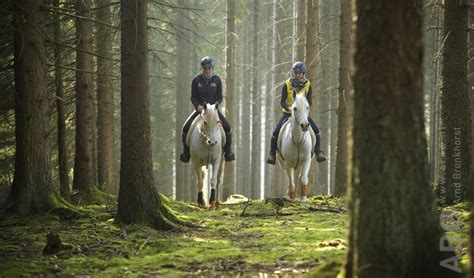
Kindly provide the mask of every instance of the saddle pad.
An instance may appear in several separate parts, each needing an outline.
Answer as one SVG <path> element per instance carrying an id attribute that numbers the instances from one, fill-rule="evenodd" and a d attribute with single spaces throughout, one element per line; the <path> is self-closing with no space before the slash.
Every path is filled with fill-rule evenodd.
<path id="1" fill-rule="evenodd" d="M 190 141 L 191 135 L 198 122 L 200 121 L 200 117 L 198 115 L 193 121 L 188 131 L 186 138 L 186 142 L 187 146 L 190 146 Z M 190 117 L 195 113 L 193 111 L 188 117 L 185 122 L 186 123 Z"/>
<path id="2" fill-rule="evenodd" d="M 280 130 L 279 135 L 277 141 L 277 151 L 280 152 L 281 148 L 282 136 L 283 138 L 282 134 L 284 134 L 289 125 L 290 120 L 286 120 L 286 122 L 285 122 Z"/>

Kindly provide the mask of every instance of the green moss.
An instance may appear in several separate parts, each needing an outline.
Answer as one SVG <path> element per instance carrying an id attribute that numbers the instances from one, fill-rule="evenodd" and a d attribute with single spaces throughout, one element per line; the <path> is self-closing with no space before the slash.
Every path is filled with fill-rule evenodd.
<path id="1" fill-rule="evenodd" d="M 106 193 L 101 191 L 98 187 L 94 186 L 87 189 L 76 192 L 72 194 L 71 199 L 74 204 L 84 206 L 92 205 L 109 204 L 113 204 L 117 201 L 115 196 L 111 194 Z"/>
<path id="2" fill-rule="evenodd" d="M 85 211 L 79 218 L 64 219 L 56 214 L 45 214 L 27 218 L 7 217 L 0 222 L 1 229 L 0 252 L 3 256 L 0 266 L 0 276 L 42 275 L 53 276 L 91 275 L 95 277 L 140 276 L 169 276 L 173 277 L 195 275 L 206 277 L 220 275 L 237 276 L 240 271 L 254 277 L 263 274 L 271 276 L 280 274 L 292 269 L 300 273 L 317 267 L 315 277 L 334 277 L 340 270 L 345 256 L 348 218 L 347 214 L 308 211 L 308 206 L 320 206 L 327 203 L 323 198 L 311 198 L 308 204 L 296 203 L 282 209 L 282 213 L 293 213 L 295 214 L 277 216 L 273 207 L 260 201 L 252 201 L 246 209 L 247 217 L 240 217 L 245 205 L 227 205 L 216 211 L 203 210 L 182 202 L 176 202 L 162 196 L 166 209 L 162 215 L 186 225 L 190 222 L 200 225 L 202 228 L 181 228 L 177 230 L 161 231 L 142 224 L 119 226 L 114 221 L 116 211 L 107 205 L 96 205 L 80 208 Z M 41 252 L 46 243 L 46 234 L 50 231 L 57 233 L 64 244 L 72 245 L 72 249 L 52 256 L 42 256 Z M 337 198 L 328 198 L 329 204 Z M 467 235 L 462 235 L 463 242 Z"/>
<path id="3" fill-rule="evenodd" d="M 311 272 L 304 276 L 306 278 L 329 278 L 340 277 L 339 273 L 340 273 L 342 266 L 341 262 L 339 261 L 331 261 L 324 263 Z"/>

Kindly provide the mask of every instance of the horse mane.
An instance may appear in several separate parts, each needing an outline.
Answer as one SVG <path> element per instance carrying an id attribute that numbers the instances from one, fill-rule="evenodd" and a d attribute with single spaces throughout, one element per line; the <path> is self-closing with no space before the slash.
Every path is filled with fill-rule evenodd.
<path id="1" fill-rule="evenodd" d="M 292 106 L 298 108 L 302 106 L 300 105 L 308 105 L 308 102 L 306 98 L 303 94 L 296 94 L 294 98 L 294 100 Z"/>
<path id="2" fill-rule="evenodd" d="M 205 104 L 203 111 L 202 109 L 201 115 L 202 119 L 210 119 L 209 116 L 211 117 L 215 117 L 215 120 L 218 121 L 219 119 L 217 105 Z M 212 114 L 212 115 L 209 114 L 213 113 Z M 208 113 L 209 112 L 211 113 Z"/>

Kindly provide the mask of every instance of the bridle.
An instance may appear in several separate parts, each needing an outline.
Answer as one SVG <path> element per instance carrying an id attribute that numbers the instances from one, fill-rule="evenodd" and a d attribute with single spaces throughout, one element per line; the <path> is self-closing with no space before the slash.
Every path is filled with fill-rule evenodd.
<path id="1" fill-rule="evenodd" d="M 206 131 L 207 122 L 202 113 L 204 112 L 201 112 L 200 117 L 202 118 L 202 122 L 205 124 L 200 126 L 199 131 L 200 137 L 203 142 L 210 141 L 212 141 L 210 137 L 208 135 Z M 218 127 L 221 123 L 220 120 L 217 120 L 217 125 Z M 210 146 L 212 146 L 211 144 Z"/>
<path id="2" fill-rule="evenodd" d="M 300 148 L 303 143 L 307 137 L 307 134 L 309 133 L 304 133 L 299 142 L 295 142 L 293 134 L 293 132 L 290 132 L 290 137 L 292 142 L 297 148 L 298 153 L 297 154 L 297 162 L 294 168 L 295 170 L 299 166 L 300 154 Z M 294 118 L 295 124 L 299 126 L 301 125 L 299 122 L 297 113 L 295 112 L 295 108 L 297 107 L 293 107 L 292 111 L 292 115 Z M 297 109 L 296 111 L 298 111 Z"/>

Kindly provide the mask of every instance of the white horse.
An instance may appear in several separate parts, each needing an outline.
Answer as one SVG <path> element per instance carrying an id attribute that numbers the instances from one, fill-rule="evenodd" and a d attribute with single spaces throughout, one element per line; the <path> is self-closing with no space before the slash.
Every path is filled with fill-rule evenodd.
<path id="1" fill-rule="evenodd" d="M 300 202 L 307 202 L 308 173 L 311 165 L 312 154 L 312 150 L 315 144 L 315 138 L 314 134 L 311 130 L 308 119 L 310 108 L 309 104 L 304 94 L 295 94 L 292 106 L 292 113 L 289 119 L 281 129 L 278 140 L 278 157 L 280 165 L 286 172 L 288 179 L 289 185 L 288 193 L 290 200 L 294 200 L 296 196 L 294 177 L 294 172 L 300 170 L 299 178 L 300 190 Z"/>
<path id="2" fill-rule="evenodd" d="M 198 207 L 205 207 L 205 204 L 203 196 L 203 185 L 204 173 L 202 170 L 202 166 L 212 165 L 211 184 L 211 192 L 209 200 L 209 209 L 216 209 L 217 205 L 216 187 L 222 184 L 224 163 L 222 147 L 225 143 L 225 139 L 224 132 L 221 126 L 217 108 L 217 104 L 211 105 L 205 103 L 204 108 L 196 120 L 197 121 L 189 137 L 189 143 L 192 163 L 197 177 L 198 197 Z"/>

